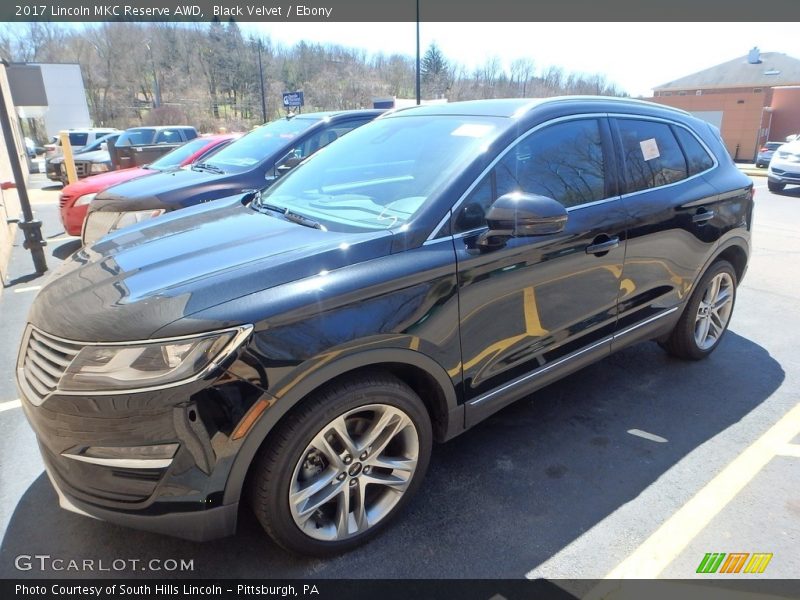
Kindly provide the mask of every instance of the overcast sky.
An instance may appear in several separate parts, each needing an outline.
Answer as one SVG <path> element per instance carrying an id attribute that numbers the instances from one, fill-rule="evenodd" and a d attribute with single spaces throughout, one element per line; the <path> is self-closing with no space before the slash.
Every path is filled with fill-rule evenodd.
<path id="1" fill-rule="evenodd" d="M 507 71 L 512 60 L 519 57 L 531 57 L 539 69 L 555 65 L 571 71 L 603 74 L 633 96 L 650 96 L 652 87 L 746 54 L 755 45 L 765 52 L 779 52 L 800 58 L 800 23 L 422 23 L 420 27 L 422 53 L 434 40 L 446 56 L 472 69 L 494 56 L 500 57 Z M 415 52 L 415 23 L 326 23 L 239 24 L 244 31 L 257 30 L 284 44 L 291 45 L 301 40 L 333 43 L 366 49 L 370 53 L 400 53 L 413 57 Z"/>

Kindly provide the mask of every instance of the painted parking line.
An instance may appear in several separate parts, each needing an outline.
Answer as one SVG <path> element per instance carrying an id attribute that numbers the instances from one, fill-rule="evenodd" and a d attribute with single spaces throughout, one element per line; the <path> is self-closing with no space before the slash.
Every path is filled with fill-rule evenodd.
<path id="1" fill-rule="evenodd" d="M 758 439 L 741 453 L 662 525 L 630 555 L 606 575 L 606 579 L 645 578 L 649 579 L 656 578 L 688 545 L 709 523 L 764 467 L 775 456 L 800 456 L 800 445 L 790 443 L 800 432 L 800 405 L 799 403 Z M 605 594 L 600 583 L 586 598 L 600 598 Z"/>
<path id="2" fill-rule="evenodd" d="M 0 413 L 5 411 L 10 410 L 17 408 L 21 408 L 21 402 L 19 399 L 4 402 L 0 402 Z"/>
<path id="3" fill-rule="evenodd" d="M 24 293 L 28 292 L 37 291 L 43 286 L 40 285 L 36 286 L 31 286 L 13 289 L 14 293 Z"/>
<path id="4" fill-rule="evenodd" d="M 665 443 L 669 441 L 667 439 L 652 433 L 647 432 L 639 429 L 629 429 L 627 433 L 647 440 L 660 443 Z"/>

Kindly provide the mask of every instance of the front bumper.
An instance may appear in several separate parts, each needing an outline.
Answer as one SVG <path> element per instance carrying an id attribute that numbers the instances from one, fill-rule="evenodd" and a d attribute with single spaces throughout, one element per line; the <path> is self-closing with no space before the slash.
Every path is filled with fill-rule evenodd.
<path id="1" fill-rule="evenodd" d="M 231 439 L 231 431 L 243 414 L 262 393 L 257 387 L 221 371 L 174 387 L 101 395 L 64 393 L 55 388 L 45 389 L 43 381 L 32 377 L 25 369 L 45 377 L 41 369 L 48 366 L 44 359 L 57 360 L 69 354 L 72 342 L 62 341 L 48 349 L 42 341 L 54 341 L 39 331 L 35 339 L 30 337 L 33 328 L 29 327 L 23 339 L 22 348 L 35 347 L 36 359 L 24 349 L 18 360 L 17 382 L 23 410 L 37 438 L 48 475 L 59 496 L 60 505 L 67 510 L 126 526 L 198 541 L 229 535 L 235 532 L 238 500 L 228 504 L 223 503 L 230 473 L 242 441 Z M 172 449 L 168 456 L 128 453 L 132 450 L 150 450 L 167 445 Z"/>
<path id="2" fill-rule="evenodd" d="M 785 184 L 800 184 L 800 163 L 792 163 L 788 164 L 770 164 L 768 174 L 768 180 L 774 183 Z"/>
<path id="3" fill-rule="evenodd" d="M 61 488 L 48 466 L 46 472 L 54 489 L 58 495 L 60 507 L 70 512 L 124 526 L 199 542 L 226 537 L 235 533 L 238 513 L 238 503 L 215 507 L 207 510 L 155 515 L 143 515 L 135 513 L 108 510 L 82 502 L 67 495 Z"/>

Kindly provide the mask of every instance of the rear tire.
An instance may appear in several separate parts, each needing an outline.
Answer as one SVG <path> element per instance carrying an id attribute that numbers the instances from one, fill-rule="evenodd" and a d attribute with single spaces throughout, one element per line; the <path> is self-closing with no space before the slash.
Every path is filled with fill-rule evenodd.
<path id="1" fill-rule="evenodd" d="M 711 265 L 698 283 L 687 304 L 680 319 L 667 340 L 659 344 L 672 356 L 687 360 L 700 360 L 711 354 L 719 344 L 729 324 L 736 298 L 737 276 L 733 266 L 725 260 L 719 260 Z"/>
<path id="2" fill-rule="evenodd" d="M 314 394 L 272 431 L 256 459 L 251 476 L 250 501 L 256 516 L 268 534 L 283 548 L 301 555 L 327 556 L 347 551 L 364 543 L 389 524 L 419 488 L 429 462 L 433 436 L 429 415 L 419 396 L 403 382 L 387 373 L 374 372 L 342 380 Z"/>
<path id="3" fill-rule="evenodd" d="M 768 181 L 768 190 L 771 192 L 780 192 L 784 190 L 786 184 L 782 183 L 777 183 L 770 181 Z"/>

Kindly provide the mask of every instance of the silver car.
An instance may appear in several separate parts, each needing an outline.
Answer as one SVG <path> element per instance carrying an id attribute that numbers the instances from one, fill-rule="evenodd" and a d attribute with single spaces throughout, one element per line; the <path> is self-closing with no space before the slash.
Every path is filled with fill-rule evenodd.
<path id="1" fill-rule="evenodd" d="M 775 150 L 781 146 L 784 142 L 767 142 L 758 152 L 755 164 L 757 168 L 767 167 L 773 155 Z"/>
<path id="2" fill-rule="evenodd" d="M 772 192 L 779 192 L 783 190 L 787 184 L 794 185 L 800 185 L 800 138 L 796 140 L 782 145 L 775 151 L 768 168 L 768 189 Z"/>

